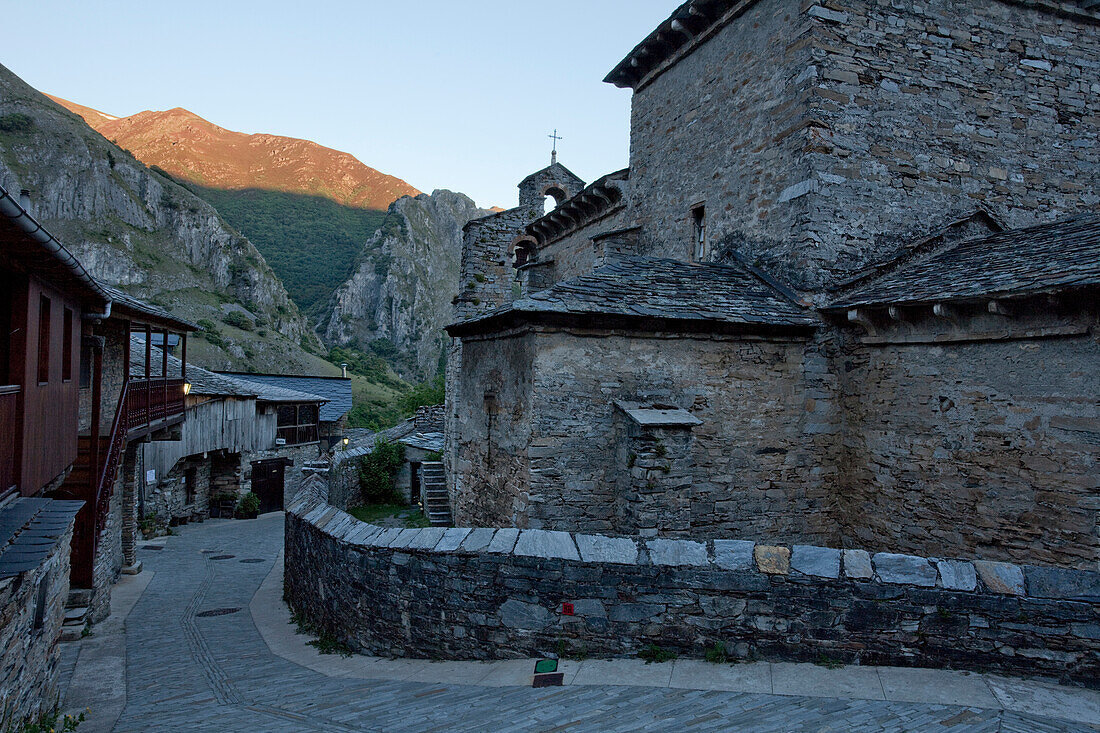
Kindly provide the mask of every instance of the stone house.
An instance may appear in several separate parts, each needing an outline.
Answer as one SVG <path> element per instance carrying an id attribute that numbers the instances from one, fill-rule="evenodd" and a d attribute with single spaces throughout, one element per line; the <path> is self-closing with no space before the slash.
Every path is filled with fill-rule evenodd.
<path id="1" fill-rule="evenodd" d="M 210 513 L 212 498 L 220 493 L 239 496 L 253 489 L 261 499 L 261 511 L 280 510 L 296 491 L 303 465 L 320 456 L 318 417 L 326 402 L 319 396 L 187 365 L 189 389 L 186 398 L 186 418 L 177 441 L 143 445 L 137 512 L 141 518 L 154 518 L 163 523 L 205 519 Z M 132 363 L 141 366 L 144 346 L 135 339 Z M 170 371 L 178 371 L 183 363 L 175 357 L 167 356 Z"/>
<path id="2" fill-rule="evenodd" d="M 318 415 L 318 437 L 324 451 L 331 451 L 347 434 L 348 415 L 353 405 L 351 378 L 347 377 L 346 368 L 342 377 L 303 375 L 259 374 L 235 372 L 219 372 L 219 374 L 248 381 L 317 396 L 324 399 Z"/>
<path id="3" fill-rule="evenodd" d="M 1100 557 L 1100 496 L 1095 451 L 1100 428 L 1097 289 L 1100 271 L 1100 15 L 1086 3 L 843 0 L 800 4 L 782 0 L 688 0 L 616 66 L 605 81 L 633 90 L 629 166 L 586 187 L 574 180 L 555 210 L 527 220 L 522 206 L 467 226 L 448 371 L 446 457 L 456 524 L 657 536 L 729 537 L 1096 569 Z"/>

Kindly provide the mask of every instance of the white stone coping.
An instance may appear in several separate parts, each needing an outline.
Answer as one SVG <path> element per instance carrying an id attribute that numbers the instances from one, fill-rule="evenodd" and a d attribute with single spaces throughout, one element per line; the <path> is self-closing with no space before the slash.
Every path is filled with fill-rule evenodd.
<path id="1" fill-rule="evenodd" d="M 536 529 L 496 528 L 383 528 L 367 524 L 330 505 L 316 492 L 305 492 L 293 501 L 287 511 L 343 543 L 369 548 L 385 548 L 396 551 L 466 554 L 498 554 L 549 560 L 659 567 L 668 571 L 721 571 L 810 578 L 820 581 L 855 581 L 963 592 L 1100 602 L 1100 572 L 977 560 L 920 557 L 914 555 L 800 545 L 783 546 L 744 540 L 700 540 L 661 538 L 617 537 Z"/>

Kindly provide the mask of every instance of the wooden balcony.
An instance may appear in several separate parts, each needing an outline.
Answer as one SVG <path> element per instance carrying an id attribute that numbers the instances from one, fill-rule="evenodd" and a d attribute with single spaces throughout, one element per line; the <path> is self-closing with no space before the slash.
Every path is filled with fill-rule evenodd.
<path id="1" fill-rule="evenodd" d="M 184 378 L 173 377 L 167 378 L 153 377 L 148 379 L 136 378 L 130 379 L 126 396 L 126 434 L 128 439 L 136 438 L 156 430 L 176 424 L 183 420 L 185 407 Z"/>

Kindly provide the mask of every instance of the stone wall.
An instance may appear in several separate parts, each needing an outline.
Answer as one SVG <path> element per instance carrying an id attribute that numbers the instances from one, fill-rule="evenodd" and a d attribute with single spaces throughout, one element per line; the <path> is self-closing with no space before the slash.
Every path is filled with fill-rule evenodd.
<path id="1" fill-rule="evenodd" d="M 457 460 L 453 475 L 462 487 L 454 502 L 456 523 L 472 526 L 507 526 L 632 534 L 653 525 L 638 525 L 640 514 L 674 510 L 674 494 L 690 509 L 690 517 L 675 527 L 664 523 L 662 533 L 688 533 L 702 537 L 731 534 L 760 539 L 783 536 L 807 542 L 838 543 L 840 538 L 832 509 L 830 487 L 836 469 L 821 459 L 833 443 L 837 423 L 830 393 L 820 387 L 827 368 L 814 343 L 798 340 L 657 333 L 534 329 L 493 339 L 463 339 L 463 347 L 470 360 L 455 389 Z M 613 399 L 677 406 L 702 421 L 692 431 L 689 452 L 673 465 L 647 467 L 639 448 L 624 448 Z M 491 430 L 485 393 L 495 394 Z M 649 483 L 668 488 L 672 479 L 678 489 L 671 493 L 646 488 Z M 623 479 L 640 472 L 639 485 L 623 485 Z M 653 450 L 672 450 L 672 438 Z"/>
<path id="2" fill-rule="evenodd" d="M 783 0 L 762 0 L 633 96 L 631 113 L 630 198 L 629 222 L 643 227 L 641 254 L 687 260 L 692 256 L 692 207 L 703 203 L 711 242 L 736 233 L 747 242 L 759 243 L 761 248 L 803 244 L 794 234 L 809 212 L 806 200 L 777 201 L 785 188 L 810 176 L 810 165 L 805 154 L 809 98 L 805 73 L 812 65 L 807 39 L 811 18 L 799 12 L 799 6 Z"/>
<path id="3" fill-rule="evenodd" d="M 158 474 L 157 480 L 153 484 L 145 486 L 142 507 L 143 518 L 155 516 L 166 523 L 171 519 L 181 517 L 203 517 L 208 514 L 211 491 L 211 459 L 199 454 L 180 459 L 170 471 L 163 475 Z M 195 494 L 193 498 L 188 496 L 188 476 L 192 471 Z"/>
<path id="4" fill-rule="evenodd" d="M 651 643 L 684 655 L 699 656 L 720 641 L 735 658 L 950 667 L 1049 675 L 1081 684 L 1100 685 L 1100 644 L 1096 621 L 1100 612 L 1100 573 L 1031 566 L 941 559 L 797 545 L 761 545 L 748 541 L 646 540 L 518 529 L 382 529 L 361 522 L 310 495 L 287 512 L 285 597 L 292 608 L 343 642 L 366 653 L 437 658 L 502 658 L 568 652 L 602 656 L 632 655 Z M 573 603 L 574 615 L 566 615 L 563 603 Z"/>
<path id="5" fill-rule="evenodd" d="M 464 234 L 460 278 L 460 290 L 455 299 L 455 321 L 465 320 L 511 302 L 518 287 L 510 249 L 513 241 L 526 225 L 542 214 L 542 200 L 536 206 L 518 207 L 469 222 L 463 229 Z"/>
<path id="6" fill-rule="evenodd" d="M 623 227 L 626 206 L 618 205 L 539 248 L 537 261 L 524 270 L 522 279 L 524 294 L 548 288 L 557 282 L 588 274 L 605 263 L 608 258 L 603 248 L 593 237 Z"/>
<path id="7" fill-rule="evenodd" d="M 723 248 L 734 247 L 766 269 L 810 290 L 895 250 L 902 243 L 983 206 L 1014 228 L 1100 207 L 1100 26 L 1081 12 L 1041 10 L 1031 3 L 978 0 L 919 0 L 903 3 L 874 0 L 844 0 L 796 5 L 780 0 L 761 0 L 633 95 L 631 136 L 632 221 L 644 226 L 643 240 L 650 253 L 688 259 L 692 206 L 705 202 L 709 236 L 720 261 Z"/>
<path id="8" fill-rule="evenodd" d="M 126 548 L 133 549 L 137 520 L 136 503 L 132 496 L 126 497 L 127 490 L 132 490 L 140 479 L 141 464 L 136 444 L 128 444 L 119 462 L 118 474 L 111 490 L 106 519 L 99 537 L 93 564 L 93 587 L 74 601 L 89 606 L 88 618 L 94 624 L 110 615 L 110 591 L 126 563 Z M 132 472 L 128 477 L 126 468 Z"/>
<path id="9" fill-rule="evenodd" d="M 955 554 L 1092 569 L 1100 568 L 1100 472 L 1096 452 L 1100 441 L 1100 345 L 1095 311 L 1090 318 L 1064 321 L 1059 328 L 1080 334 L 1046 338 L 1022 338 L 1054 324 L 1047 319 L 1006 321 L 986 314 L 987 323 L 968 322 L 938 334 L 926 323 L 899 324 L 869 340 L 849 331 L 835 357 L 835 373 L 839 375 L 844 417 L 843 450 L 838 463 L 844 470 L 837 492 L 845 541 L 861 547 L 909 552 Z M 1010 324 L 1022 337 L 1008 340 Z"/>
<path id="10" fill-rule="evenodd" d="M 446 467 L 447 475 L 453 477 L 451 503 L 456 521 L 480 525 L 515 525 L 526 523 L 529 491 L 533 478 L 530 472 L 531 416 L 533 395 L 532 364 L 535 337 L 529 333 L 519 333 L 491 340 L 462 339 L 463 367 L 447 394 L 456 411 L 447 432 L 454 438 L 454 464 Z"/>
<path id="11" fill-rule="evenodd" d="M 72 535 L 72 514 L 70 514 L 68 527 L 60 533 L 47 557 L 34 568 L 0 580 L 0 731 L 21 730 L 23 721 L 51 711 L 59 702 L 60 655 L 59 644 L 69 586 L 69 558 Z M 42 603 L 42 612 L 37 624 L 36 620 L 40 599 Z"/>

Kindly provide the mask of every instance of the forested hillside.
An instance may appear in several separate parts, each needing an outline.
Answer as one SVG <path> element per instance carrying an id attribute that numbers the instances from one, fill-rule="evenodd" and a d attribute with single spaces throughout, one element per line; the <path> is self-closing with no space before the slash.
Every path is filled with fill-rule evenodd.
<path id="1" fill-rule="evenodd" d="M 203 198 L 211 202 L 228 222 L 257 245 L 270 265 L 279 275 L 291 296 L 302 310 L 309 311 L 327 299 L 341 283 L 351 275 L 363 244 L 371 238 L 385 217 L 385 212 L 344 206 L 328 198 L 257 189 L 229 190 L 191 185 L 192 189 Z"/>

